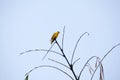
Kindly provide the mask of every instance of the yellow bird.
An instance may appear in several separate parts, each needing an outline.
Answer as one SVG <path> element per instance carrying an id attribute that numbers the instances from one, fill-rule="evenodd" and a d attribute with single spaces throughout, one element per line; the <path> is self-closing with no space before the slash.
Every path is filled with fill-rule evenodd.
<path id="1" fill-rule="evenodd" d="M 54 33 L 53 34 L 50 41 L 51 41 L 51 44 L 56 40 L 60 32 L 58 31 Z M 46 57 L 50 50 L 53 46 L 54 45 L 52 45 L 47 52 L 43 58 L 44 59 Z"/>
<path id="2" fill-rule="evenodd" d="M 54 33 L 53 34 L 51 38 L 51 45 L 54 41 L 54 39 L 55 41 L 58 36 L 60 32 L 58 31 Z"/>

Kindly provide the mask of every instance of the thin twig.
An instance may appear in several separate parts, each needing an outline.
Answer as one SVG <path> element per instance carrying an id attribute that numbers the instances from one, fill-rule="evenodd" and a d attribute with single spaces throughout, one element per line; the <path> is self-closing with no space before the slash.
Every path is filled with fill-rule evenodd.
<path id="1" fill-rule="evenodd" d="M 57 61 L 50 58 L 47 58 L 50 60 L 57 63 L 62 65 L 67 68 L 70 69 L 68 66 L 62 63 Z"/>
<path id="2" fill-rule="evenodd" d="M 71 60 L 71 64 L 72 64 L 75 52 L 78 44 L 82 37 L 86 34 L 90 35 L 88 34 L 90 33 L 86 32 L 82 34 L 77 41 L 77 42 L 73 51 Z"/>
<path id="3" fill-rule="evenodd" d="M 99 63 L 99 64 L 94 71 L 92 76 L 91 79 L 92 80 L 94 76 L 94 75 L 96 72 L 98 68 L 102 63 L 102 62 L 111 51 L 118 46 L 120 46 L 120 43 L 116 45 L 111 48 L 103 57 Z"/>
<path id="4" fill-rule="evenodd" d="M 22 55 L 29 52 L 38 51 L 47 51 L 55 53 L 59 55 L 64 56 L 60 53 L 52 50 L 42 49 L 35 49 L 33 50 L 28 50 L 24 52 L 20 53 L 20 55 Z"/>
<path id="5" fill-rule="evenodd" d="M 61 53 L 51 50 L 40 49 L 43 51 L 47 51 L 55 53 L 59 55 L 63 56 Z"/>
<path id="6" fill-rule="evenodd" d="M 64 25 L 63 31 L 62 42 L 62 48 L 63 50 L 64 41 L 64 37 L 65 31 L 65 27 Z"/>
<path id="7" fill-rule="evenodd" d="M 73 65 L 71 64 L 70 63 L 67 58 L 63 50 L 57 41 L 56 39 L 55 42 L 56 43 L 63 54 L 63 56 L 67 62 L 70 68 L 70 69 L 72 72 L 76 80 L 78 80 L 77 76 L 74 71 L 73 69 Z"/>
<path id="8" fill-rule="evenodd" d="M 53 66 L 47 65 L 43 65 L 36 67 L 32 69 L 24 75 L 28 75 L 34 70 L 41 67 L 47 67 L 57 69 L 57 70 L 62 72 L 67 75 L 67 76 L 73 80 L 74 80 L 71 75 L 70 75 L 64 71 L 59 68 Z"/>
<path id="9" fill-rule="evenodd" d="M 51 50 L 55 43 L 56 42 L 54 42 L 47 52 L 42 59 L 43 61 L 44 59 L 48 54 L 50 50 Z"/>
<path id="10" fill-rule="evenodd" d="M 63 56 L 67 62 L 68 64 L 69 66 L 70 64 L 66 56 L 63 51 L 63 50 L 57 41 L 56 39 L 55 42 L 56 43 L 63 54 Z"/>
<path id="11" fill-rule="evenodd" d="M 80 80 L 81 75 L 83 71 L 88 63 L 88 62 L 94 58 L 97 58 L 97 56 L 94 56 L 90 57 L 84 65 L 79 74 L 78 79 L 79 80 Z"/>
<path id="12" fill-rule="evenodd" d="M 73 63 L 73 67 L 75 63 L 81 59 L 80 58 L 76 59 Z"/>

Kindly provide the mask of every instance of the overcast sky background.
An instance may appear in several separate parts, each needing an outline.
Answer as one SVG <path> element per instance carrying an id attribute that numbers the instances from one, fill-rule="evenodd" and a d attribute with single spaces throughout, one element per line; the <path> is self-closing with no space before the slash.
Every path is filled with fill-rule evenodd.
<path id="1" fill-rule="evenodd" d="M 94 55 L 97 56 L 102 57 L 115 45 L 119 43 L 120 43 L 120 0 L 0 0 L 0 80 L 24 80 L 24 76 L 26 72 L 35 67 L 44 64 L 50 64 L 59 67 L 65 68 L 59 65 L 57 65 L 53 62 L 47 60 L 48 57 L 56 59 L 62 62 L 66 63 L 65 60 L 57 55 L 53 55 L 52 53 L 49 54 L 44 61 L 41 60 L 45 54 L 45 52 L 33 52 L 22 55 L 19 55 L 19 53 L 23 52 L 30 49 L 42 48 L 47 49 L 51 46 L 50 41 L 50 39 L 52 35 L 55 31 L 60 31 L 60 34 L 58 38 L 58 41 L 61 45 L 62 31 L 64 26 L 66 26 L 64 45 L 64 50 L 70 61 L 70 59 L 72 51 L 79 36 L 85 32 L 89 32 L 91 34 L 88 36 L 86 35 L 82 38 L 76 51 L 75 58 L 73 59 L 75 59 L 79 57 L 82 59 L 75 65 L 75 71 L 78 73 L 87 59 Z M 113 50 L 109 56 L 107 56 L 103 63 L 105 71 L 105 80 L 119 80 L 120 78 L 120 47 L 118 47 Z M 56 70 L 48 68 L 41 68 L 34 71 L 30 74 L 30 80 L 69 80 L 71 79 L 62 73 Z M 89 74 L 87 67 L 86 69 L 82 75 L 82 76 L 81 80 L 90 80 L 90 72 Z M 58 47 L 55 45 L 53 48 L 53 50 L 59 51 Z M 98 79 L 98 76 L 94 76 L 94 80 Z M 99 75 L 98 73 L 95 75 Z"/>

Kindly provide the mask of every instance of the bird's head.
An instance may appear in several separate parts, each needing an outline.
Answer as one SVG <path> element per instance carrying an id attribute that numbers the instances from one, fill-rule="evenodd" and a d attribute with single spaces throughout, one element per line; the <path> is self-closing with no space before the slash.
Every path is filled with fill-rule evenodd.
<path id="1" fill-rule="evenodd" d="M 61 32 L 57 31 L 58 34 Z"/>

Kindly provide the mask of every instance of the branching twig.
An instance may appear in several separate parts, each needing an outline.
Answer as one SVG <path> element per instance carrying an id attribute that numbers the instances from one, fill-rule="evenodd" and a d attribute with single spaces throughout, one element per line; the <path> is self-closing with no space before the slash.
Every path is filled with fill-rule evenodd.
<path id="1" fill-rule="evenodd" d="M 79 38 L 76 43 L 76 44 L 72 53 L 71 61 L 69 61 L 63 50 L 64 42 L 65 27 L 64 25 L 63 31 L 62 42 L 62 46 L 59 46 L 61 45 L 57 42 L 56 38 L 54 42 L 48 50 L 44 49 L 40 49 L 30 50 L 20 53 L 20 55 L 30 52 L 35 51 L 47 51 L 47 52 L 44 56 L 42 60 L 47 56 L 49 52 L 52 52 L 60 55 L 66 60 L 67 64 L 67 65 L 63 63 L 53 59 L 49 58 L 48 58 L 49 60 L 59 64 L 67 68 L 72 72 L 73 76 L 73 77 L 65 71 L 57 67 L 49 65 L 43 65 L 36 67 L 35 67 L 25 74 L 26 77 L 25 80 L 28 80 L 28 77 L 31 72 L 36 69 L 43 67 L 47 67 L 57 69 L 57 70 L 62 72 L 66 75 L 73 80 L 80 80 L 81 76 L 82 73 L 86 66 L 88 66 L 90 73 L 92 74 L 91 79 L 92 80 L 93 80 L 94 75 L 99 67 L 100 67 L 100 78 L 98 79 L 103 80 L 104 78 L 104 72 L 102 62 L 111 51 L 118 46 L 120 46 L 120 43 L 112 47 L 103 57 L 100 61 L 99 61 L 99 57 L 95 56 L 90 57 L 85 63 L 79 73 L 79 75 L 76 75 L 75 70 L 74 72 L 73 66 L 74 66 L 76 62 L 80 60 L 80 58 L 76 59 L 74 62 L 73 58 L 74 59 L 75 52 L 79 43 L 79 42 L 81 39 L 85 34 L 89 35 L 89 33 L 87 32 L 83 33 Z M 96 60 L 95 69 L 92 69 L 91 65 L 89 63 L 93 58 L 97 58 Z M 55 43 L 56 43 L 59 48 L 61 52 L 61 53 L 51 50 Z M 97 63 L 99 62 L 99 64 Z"/>
<path id="2" fill-rule="evenodd" d="M 50 58 L 47 58 L 50 60 L 57 63 L 62 65 L 67 68 L 70 69 L 68 66 L 62 63 L 57 61 Z"/>
<path id="3" fill-rule="evenodd" d="M 77 41 L 77 42 L 73 51 L 71 60 L 71 64 L 72 64 L 75 52 L 78 44 L 81 38 L 86 34 L 90 35 L 88 34 L 90 33 L 86 32 L 82 34 Z"/>
<path id="4" fill-rule="evenodd" d="M 79 58 L 75 60 L 72 65 L 74 66 L 75 63 L 81 59 Z"/>
<path id="5" fill-rule="evenodd" d="M 32 69 L 24 75 L 28 75 L 34 70 L 41 67 L 47 67 L 56 69 L 62 72 L 67 75 L 67 76 L 73 80 L 74 80 L 71 75 L 70 75 L 64 71 L 59 68 L 53 66 L 47 65 L 43 65 L 36 67 Z"/>
<path id="6" fill-rule="evenodd" d="M 88 62 L 94 58 L 97 58 L 97 56 L 92 56 L 92 57 L 87 60 L 87 61 L 84 65 L 79 74 L 78 79 L 79 80 L 80 80 L 81 75 L 83 71 L 88 63 Z"/>
<path id="7" fill-rule="evenodd" d="M 63 49 L 62 49 L 56 39 L 55 42 L 56 43 L 63 54 L 63 56 L 67 62 L 70 68 L 70 69 L 72 72 L 76 80 L 78 80 L 77 76 L 74 71 L 73 69 L 73 65 L 71 64 L 70 63 L 67 58 L 64 52 L 63 53 Z"/>
<path id="8" fill-rule="evenodd" d="M 94 75 L 96 72 L 98 68 L 102 63 L 102 62 L 111 51 L 118 46 L 120 46 L 120 43 L 116 45 L 111 48 L 104 56 L 99 63 L 99 64 L 94 71 L 92 75 L 91 80 L 93 79 Z"/>
<path id="9" fill-rule="evenodd" d="M 67 62 L 68 64 L 69 66 L 70 64 L 64 52 L 63 53 L 63 49 L 62 49 L 56 39 L 55 42 L 56 43 L 63 54 L 63 56 Z"/>

